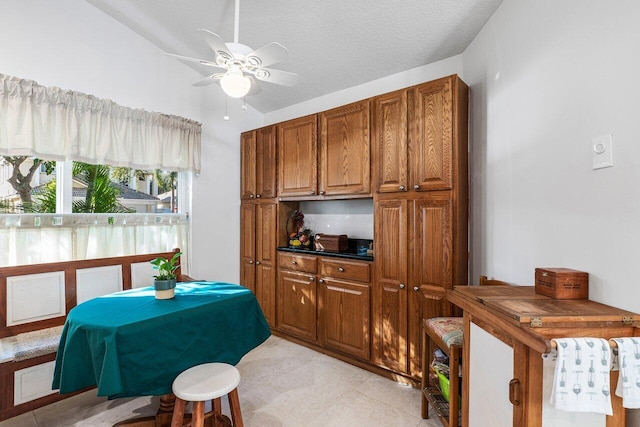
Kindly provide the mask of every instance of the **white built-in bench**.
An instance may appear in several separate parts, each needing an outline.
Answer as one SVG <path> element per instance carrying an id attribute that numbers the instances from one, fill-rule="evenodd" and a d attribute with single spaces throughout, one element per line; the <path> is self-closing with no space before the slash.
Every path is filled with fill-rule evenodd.
<path id="1" fill-rule="evenodd" d="M 0 348 L 0 421 L 73 395 L 61 395 L 51 388 L 56 354 L 64 322 L 69 311 L 78 304 L 96 297 L 123 290 L 152 285 L 154 270 L 149 261 L 159 256 L 169 258 L 174 252 L 149 254 L 0 268 Z"/>

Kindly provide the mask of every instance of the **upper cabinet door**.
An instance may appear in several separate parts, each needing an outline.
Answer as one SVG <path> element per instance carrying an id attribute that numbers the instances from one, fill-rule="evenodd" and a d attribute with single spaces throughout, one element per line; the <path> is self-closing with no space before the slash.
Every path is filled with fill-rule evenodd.
<path id="1" fill-rule="evenodd" d="M 372 134 L 374 187 L 377 192 L 382 193 L 408 191 L 408 167 L 407 146 L 408 142 L 407 131 L 407 90 L 402 90 L 379 96 L 373 99 Z"/>
<path id="2" fill-rule="evenodd" d="M 417 86 L 410 92 L 409 107 L 409 119 L 413 129 L 409 146 L 409 156 L 411 164 L 410 183 L 414 190 L 420 191 L 435 190 L 444 190 L 452 188 L 453 164 L 453 84 L 457 81 L 455 75 Z"/>
<path id="3" fill-rule="evenodd" d="M 276 177 L 277 173 L 276 138 L 276 125 L 262 128 L 256 131 L 256 165 L 255 169 L 256 189 L 256 198 L 275 198 L 277 194 Z"/>
<path id="4" fill-rule="evenodd" d="M 312 115 L 278 124 L 278 196 L 312 196 L 317 194 L 317 115 Z"/>
<path id="5" fill-rule="evenodd" d="M 369 99 L 321 113 L 319 114 L 321 131 L 320 142 L 320 195 L 365 195 L 371 193 L 370 176 L 370 140 L 369 117 Z"/>
<path id="6" fill-rule="evenodd" d="M 255 198 L 256 190 L 256 131 L 241 133 L 241 178 L 241 199 L 251 199 Z"/>

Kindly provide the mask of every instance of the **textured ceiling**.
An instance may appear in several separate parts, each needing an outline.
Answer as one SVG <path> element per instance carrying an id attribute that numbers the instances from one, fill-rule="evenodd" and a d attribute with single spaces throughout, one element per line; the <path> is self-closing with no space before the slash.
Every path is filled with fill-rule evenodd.
<path id="1" fill-rule="evenodd" d="M 437 61 L 462 53 L 503 0 L 327 0 L 323 1 L 301 0 L 241 0 L 239 22 L 239 42 L 256 49 L 274 41 L 281 43 L 290 51 L 288 60 L 270 67 L 297 73 L 300 82 L 292 88 L 260 82 L 262 92 L 246 98 L 247 103 L 264 113 L 276 110 L 333 92 Z M 218 34 L 226 41 L 233 41 L 234 0 L 87 0 L 87 1 L 146 38 L 164 51 L 204 59 L 213 59 L 213 54 L 195 29 L 204 28 Z M 192 64 L 204 76 L 211 74 L 212 69 Z"/>

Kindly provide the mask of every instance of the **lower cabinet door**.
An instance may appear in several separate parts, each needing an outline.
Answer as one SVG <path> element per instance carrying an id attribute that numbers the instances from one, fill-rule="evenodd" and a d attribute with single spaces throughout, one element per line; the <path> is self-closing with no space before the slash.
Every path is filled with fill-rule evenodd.
<path id="1" fill-rule="evenodd" d="M 275 327 L 276 315 L 276 282 L 276 267 L 265 264 L 256 265 L 255 293 L 266 319 L 270 327 Z"/>
<path id="2" fill-rule="evenodd" d="M 315 342 L 317 338 L 316 323 L 316 278 L 314 274 L 295 273 L 293 272 L 280 270 L 278 281 L 278 310 L 278 329 L 284 332 L 297 337 Z"/>
<path id="3" fill-rule="evenodd" d="M 319 306 L 320 326 L 319 337 L 323 346 L 366 360 L 370 360 L 370 285 L 353 282 L 321 278 L 319 282 Z"/>
<path id="4" fill-rule="evenodd" d="M 513 425 L 513 407 L 509 399 L 509 383 L 513 377 L 514 367 L 514 352 L 512 348 L 480 327 L 471 322 L 470 343 L 465 342 L 465 346 L 469 345 L 470 354 L 469 359 L 469 394 L 468 398 L 469 406 L 469 427 L 485 427 L 489 426 L 506 427 Z"/>

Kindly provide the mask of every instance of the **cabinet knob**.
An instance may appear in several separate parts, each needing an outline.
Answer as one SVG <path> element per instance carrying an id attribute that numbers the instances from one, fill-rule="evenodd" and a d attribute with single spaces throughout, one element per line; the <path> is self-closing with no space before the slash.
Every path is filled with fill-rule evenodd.
<path id="1" fill-rule="evenodd" d="M 250 193 L 249 198 L 254 198 L 254 196 L 255 195 L 251 194 Z"/>
<path id="2" fill-rule="evenodd" d="M 324 191 L 320 191 L 319 193 L 320 195 L 324 195 L 326 193 Z"/>
<path id="3" fill-rule="evenodd" d="M 402 282 L 399 286 L 400 289 L 404 289 L 405 288 L 405 284 L 402 284 Z"/>
<path id="4" fill-rule="evenodd" d="M 406 189 L 407 188 L 403 185 L 401 185 L 398 187 L 400 191 L 405 191 Z"/>
<path id="5" fill-rule="evenodd" d="M 248 262 L 249 264 L 253 264 L 255 262 L 253 260 L 249 260 Z"/>
<path id="6" fill-rule="evenodd" d="M 294 260 L 290 263 L 293 265 L 297 265 L 297 261 Z"/>
<path id="7" fill-rule="evenodd" d="M 414 285 L 413 290 L 417 292 L 418 291 L 421 289 L 417 286 L 415 286 Z"/>
<path id="8" fill-rule="evenodd" d="M 255 263 L 256 265 L 260 265 L 260 261 L 256 261 Z"/>
<path id="9" fill-rule="evenodd" d="M 315 191 L 311 190 L 313 191 L 310 191 L 310 194 L 313 195 L 315 194 Z"/>
<path id="10" fill-rule="evenodd" d="M 261 198 L 261 194 L 257 194 L 256 197 L 257 198 Z"/>
<path id="11" fill-rule="evenodd" d="M 339 272 L 343 272 L 346 270 L 342 267 L 339 267 L 338 270 Z"/>
<path id="12" fill-rule="evenodd" d="M 416 184 L 416 185 L 413 186 L 414 190 L 419 190 L 420 188 L 420 186 Z"/>
<path id="13" fill-rule="evenodd" d="M 316 279 L 312 276 L 310 276 L 309 279 L 310 282 L 314 281 Z"/>
<path id="14" fill-rule="evenodd" d="M 325 282 L 324 279 L 319 279 L 319 283 L 324 283 Z"/>

